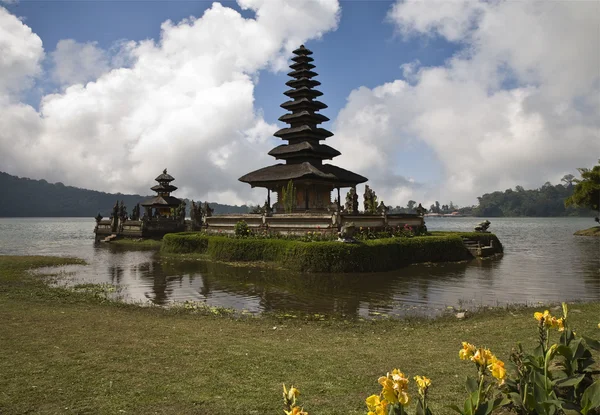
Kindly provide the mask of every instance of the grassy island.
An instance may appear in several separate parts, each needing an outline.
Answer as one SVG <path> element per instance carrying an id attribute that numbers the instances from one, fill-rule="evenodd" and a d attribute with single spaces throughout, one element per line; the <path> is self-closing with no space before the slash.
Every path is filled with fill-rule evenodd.
<path id="1" fill-rule="evenodd" d="M 537 333 L 533 312 L 541 309 L 488 310 L 462 320 L 450 317 L 433 320 L 317 321 L 304 318 L 252 317 L 243 318 L 191 310 L 141 307 L 108 301 L 99 296 L 46 286 L 42 277 L 27 271 L 31 267 L 57 265 L 82 261 L 60 258 L 28 257 L 0 257 L 0 344 L 5 358 L 0 360 L 0 412 L 48 414 L 63 413 L 151 413 L 170 414 L 281 413 L 281 383 L 292 384 L 302 390 L 301 403 L 310 414 L 349 415 L 366 413 L 365 398 L 379 390 L 376 378 L 396 367 L 410 375 L 409 394 L 416 398 L 416 388 L 412 376 L 425 375 L 432 380 L 429 403 L 435 414 L 451 414 L 446 405 L 453 403 L 463 405 L 465 376 L 475 374 L 472 363 L 459 360 L 458 353 L 462 341 L 486 345 L 505 361 L 516 342 L 522 340 L 527 348 L 534 346 Z M 598 338 L 599 302 L 571 306 L 571 324 L 580 332 Z"/>
<path id="2" fill-rule="evenodd" d="M 436 262 L 455 262 L 470 259 L 472 255 L 463 243 L 462 237 L 477 241 L 488 247 L 491 240 L 498 253 L 502 253 L 502 246 L 495 234 L 470 232 L 435 232 L 428 236 L 388 238 L 359 241 L 355 243 L 342 243 L 335 241 L 318 241 L 309 242 L 286 239 L 252 238 L 237 238 L 190 232 L 164 235 L 161 252 L 172 254 L 205 254 L 212 259 L 225 262 L 248 261 L 259 261 L 272 262 L 291 270 L 307 272 L 369 272 L 393 270 L 413 263 Z"/>
<path id="3" fill-rule="evenodd" d="M 600 237 L 600 226 L 596 226 L 588 229 L 583 230 L 575 231 L 574 235 L 579 236 L 589 236 Z"/>

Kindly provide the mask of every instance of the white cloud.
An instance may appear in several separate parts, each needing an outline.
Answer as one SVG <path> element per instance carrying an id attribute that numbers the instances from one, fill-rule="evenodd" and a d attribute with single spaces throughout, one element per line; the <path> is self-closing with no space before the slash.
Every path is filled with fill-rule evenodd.
<path id="1" fill-rule="evenodd" d="M 107 52 L 97 46 L 96 42 L 80 43 L 72 39 L 63 39 L 58 42 L 55 51 L 49 53 L 52 59 L 53 65 L 52 77 L 55 82 L 61 85 L 70 85 L 78 83 L 85 83 L 91 80 L 95 80 L 101 75 L 109 70 L 109 56 Z"/>
<path id="2" fill-rule="evenodd" d="M 0 102 L 5 101 L 9 98 L 9 94 L 16 94 L 32 86 L 33 78 L 41 74 L 42 70 L 40 64 L 44 57 L 44 53 L 41 39 L 31 31 L 31 29 L 15 16 L 11 14 L 4 8 L 0 6 Z"/>
<path id="3" fill-rule="evenodd" d="M 168 21 L 162 24 L 160 41 L 125 42 L 119 54 L 123 67 L 119 67 L 92 43 L 84 45 L 69 41 L 61 42 L 53 57 L 58 63 L 56 75 L 60 81 L 72 83 L 60 93 L 43 96 L 38 113 L 31 107 L 23 104 L 0 106 L 0 169 L 23 176 L 36 177 L 99 190 L 148 193 L 154 177 L 166 167 L 175 178 L 179 196 L 202 198 L 218 195 L 223 203 L 263 198 L 263 194 L 251 193 L 249 185 L 236 181 L 239 176 L 273 162 L 266 154 L 269 149 L 268 138 L 277 127 L 267 124 L 254 106 L 254 85 L 258 71 L 269 66 L 277 67 L 292 48 L 337 27 L 339 6 L 336 0 L 301 2 L 291 0 L 282 2 L 242 0 L 240 4 L 256 12 L 256 19 L 245 19 L 236 11 L 215 3 L 199 18 L 190 18 L 178 23 Z M 8 59 L 16 59 L 28 48 L 32 49 L 40 39 L 18 21 L 24 33 L 9 40 Z M 39 60 L 30 53 L 21 66 L 37 69 Z M 306 17 L 306 24 L 295 24 L 300 15 Z M 38 73 L 30 68 L 32 76 Z"/>
<path id="4" fill-rule="evenodd" d="M 362 87 L 352 92 L 336 121 L 334 143 L 340 148 L 342 164 L 366 174 L 386 201 L 404 204 L 400 191 L 406 188 L 412 189 L 420 200 L 436 200 L 471 204 L 479 194 L 516 186 L 537 187 L 548 180 L 558 181 L 562 174 L 574 171 L 576 167 L 593 165 L 600 156 L 600 38 L 597 33 L 600 22 L 600 2 L 491 2 L 457 1 L 445 2 L 407 1 L 397 3 L 388 14 L 404 37 L 438 36 L 463 45 L 460 51 L 441 67 L 416 67 L 414 63 L 401 67 L 410 84 L 399 79 L 372 89 Z M 427 143 L 444 167 L 445 180 L 418 189 L 410 185 L 392 187 L 385 178 L 394 174 L 414 175 L 400 166 L 394 169 L 396 155 L 413 139 Z"/>

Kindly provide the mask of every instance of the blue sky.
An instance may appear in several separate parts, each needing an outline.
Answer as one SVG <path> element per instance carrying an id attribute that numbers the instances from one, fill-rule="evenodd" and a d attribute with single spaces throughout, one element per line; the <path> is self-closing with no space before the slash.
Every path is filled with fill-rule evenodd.
<path id="1" fill-rule="evenodd" d="M 0 138 L 0 171 L 106 191 L 143 192 L 158 163 L 175 166 L 182 196 L 232 203 L 259 202 L 263 194 L 246 188 L 235 179 L 248 171 L 274 163 L 265 153 L 280 142 L 271 135 L 278 127 L 288 70 L 273 71 L 276 63 L 289 62 L 291 46 L 301 42 L 313 50 L 329 123 L 323 125 L 337 134 L 326 142 L 344 153 L 332 162 L 366 176 L 379 195 L 388 203 L 405 205 L 408 199 L 472 204 L 480 194 L 516 186 L 537 187 L 548 180 L 556 184 L 564 174 L 595 162 L 600 154 L 598 110 L 600 47 L 598 36 L 600 3 L 589 2 L 433 1 L 240 0 L 219 3 L 188 1 L 43 1 L 0 2 L 0 47 L 9 52 L 0 70 L 0 109 L 4 116 Z M 176 25 L 160 28 L 169 19 Z M 404 77 L 407 64 L 414 69 Z M 192 15 L 198 20 L 181 22 Z"/>

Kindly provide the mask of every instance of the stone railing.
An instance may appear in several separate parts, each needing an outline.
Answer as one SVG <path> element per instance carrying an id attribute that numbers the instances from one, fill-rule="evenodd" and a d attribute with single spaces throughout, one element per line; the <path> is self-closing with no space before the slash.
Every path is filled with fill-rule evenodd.
<path id="1" fill-rule="evenodd" d="M 241 221 L 245 221 L 250 229 L 257 231 L 266 230 L 273 232 L 297 234 L 303 234 L 310 231 L 325 233 L 337 233 L 343 225 L 351 222 L 358 228 L 370 228 L 374 230 L 380 230 L 391 227 L 408 225 L 414 227 L 418 227 L 424 224 L 423 217 L 415 214 L 400 214 L 380 215 L 358 214 L 354 215 L 346 214 L 328 213 L 326 214 L 274 214 L 269 216 L 257 214 L 233 215 L 217 215 L 204 218 L 202 227 L 195 227 L 194 230 L 205 230 L 211 233 L 233 233 L 235 225 Z"/>

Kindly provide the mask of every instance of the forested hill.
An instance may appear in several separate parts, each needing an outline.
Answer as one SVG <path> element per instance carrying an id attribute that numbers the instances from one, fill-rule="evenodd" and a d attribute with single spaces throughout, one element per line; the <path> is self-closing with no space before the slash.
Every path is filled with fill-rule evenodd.
<path id="1" fill-rule="evenodd" d="M 60 182 L 55 184 L 49 183 L 45 180 L 35 180 L 13 176 L 6 173 L 0 172 L 0 187 L 2 194 L 0 206 L 0 217 L 95 217 L 99 211 L 104 216 L 108 218 L 116 201 L 124 201 L 129 213 L 136 204 L 150 196 L 114 194 L 66 186 Z M 215 213 L 248 213 L 248 206 L 233 206 L 209 202 Z"/>
<path id="2" fill-rule="evenodd" d="M 475 216 L 492 217 L 517 217 L 521 216 L 536 217 L 577 216 L 593 216 L 594 212 L 584 208 L 576 208 L 572 206 L 565 207 L 564 203 L 565 199 L 573 194 L 574 185 L 571 181 L 563 185 L 561 184 L 553 185 L 547 181 L 543 186 L 538 189 L 526 190 L 520 186 L 516 186 L 515 190 L 508 189 L 503 192 L 498 191 L 478 197 L 479 205 L 472 208 L 472 212 Z"/>

